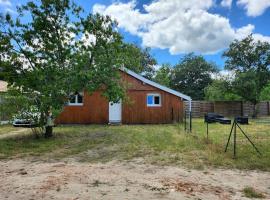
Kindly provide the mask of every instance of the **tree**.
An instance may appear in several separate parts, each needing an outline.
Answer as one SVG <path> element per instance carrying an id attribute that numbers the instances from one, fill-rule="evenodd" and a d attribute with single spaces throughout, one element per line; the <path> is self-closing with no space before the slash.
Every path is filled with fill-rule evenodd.
<path id="1" fill-rule="evenodd" d="M 0 93 L 0 117 L 4 117 L 7 121 L 7 119 L 12 119 L 14 116 L 14 114 L 17 114 L 16 119 L 17 117 L 23 119 L 29 118 L 26 116 L 25 115 L 27 113 L 22 111 L 29 110 L 33 102 L 30 101 L 32 100 L 28 98 L 24 95 L 22 95 L 16 91 L 9 90 L 7 93 Z M 24 116 L 19 116 L 17 115 L 19 114 L 23 115 L 24 113 Z M 33 114 L 32 118 L 36 117 Z"/>
<path id="2" fill-rule="evenodd" d="M 241 97 L 234 93 L 232 85 L 232 82 L 224 77 L 221 77 L 223 78 L 212 80 L 214 81 L 210 84 L 212 85 L 207 86 L 204 91 L 206 100 L 215 101 L 234 100 L 241 100 Z"/>
<path id="3" fill-rule="evenodd" d="M 156 72 L 156 74 L 154 78 L 154 81 L 162 85 L 169 87 L 171 87 L 171 76 L 172 66 L 171 68 L 170 64 L 163 64 Z"/>
<path id="4" fill-rule="evenodd" d="M 3 74 L 2 76 L 3 71 L 2 67 L 0 67 L 0 80 L 3 80 L 4 78 Z M 0 60 L 0 62 L 1 62 L 1 61 Z"/>
<path id="5" fill-rule="evenodd" d="M 196 100 L 200 100 L 204 99 L 204 88 L 205 88 L 212 83 L 212 79 L 211 74 L 217 72 L 217 68 L 214 63 L 209 63 L 201 56 L 197 56 L 192 53 L 191 54 L 187 54 L 174 68 L 172 76 L 172 87 L 177 90 L 183 93 L 192 97 L 192 99 Z"/>
<path id="6" fill-rule="evenodd" d="M 18 8 L 18 17 L 14 20 L 9 14 L 1 18 L 0 27 L 0 65 L 3 69 L 2 75 L 12 88 L 20 94 L 30 98 L 33 103 L 28 108 L 30 111 L 34 105 L 39 112 L 40 116 L 37 123 L 42 127 L 46 127 L 45 137 L 52 136 L 52 116 L 55 117 L 61 112 L 64 106 L 68 101 L 71 94 L 77 91 L 87 90 L 90 93 L 97 89 L 102 89 L 104 96 L 109 100 L 115 102 L 124 97 L 124 90 L 121 86 L 119 71 L 119 67 L 123 64 L 119 56 L 122 45 L 122 37 L 114 30 L 117 24 L 107 16 L 94 15 L 89 14 L 85 17 L 81 17 L 82 9 L 74 3 L 67 0 L 42 0 L 38 1 L 30 1 L 25 5 Z M 25 22 L 25 14 L 30 21 Z"/>
<path id="7" fill-rule="evenodd" d="M 260 100 L 265 101 L 269 101 L 270 99 L 270 81 L 262 90 L 260 96 Z"/>
<path id="8" fill-rule="evenodd" d="M 227 59 L 225 63 L 225 68 L 229 70 L 234 70 L 236 74 L 236 79 L 234 85 L 233 83 L 235 92 L 245 100 L 251 102 L 254 106 L 254 111 L 253 116 L 256 117 L 256 106 L 260 99 L 260 94 L 263 89 L 266 85 L 270 79 L 270 44 L 266 42 L 254 41 L 252 35 L 250 35 L 244 39 L 240 41 L 236 40 L 230 44 L 229 49 L 224 52 L 223 56 Z"/>
<path id="9" fill-rule="evenodd" d="M 256 73 L 255 73 L 251 71 L 247 71 L 249 72 L 243 72 L 238 74 L 233 84 L 234 84 L 234 90 L 239 94 L 240 94 L 243 99 L 252 103 L 253 103 L 253 117 L 256 117 L 257 114 L 256 105 L 259 102 L 260 94 L 256 92 L 258 91 L 256 77 Z"/>
<path id="10" fill-rule="evenodd" d="M 137 73 L 142 75 L 147 78 L 151 80 L 153 78 L 155 71 L 154 67 L 157 63 L 157 61 L 151 56 L 150 52 L 150 48 L 148 48 L 142 49 L 133 44 L 128 43 L 124 43 L 122 48 L 123 50 L 121 54 L 121 57 L 123 61 L 125 67 Z"/>

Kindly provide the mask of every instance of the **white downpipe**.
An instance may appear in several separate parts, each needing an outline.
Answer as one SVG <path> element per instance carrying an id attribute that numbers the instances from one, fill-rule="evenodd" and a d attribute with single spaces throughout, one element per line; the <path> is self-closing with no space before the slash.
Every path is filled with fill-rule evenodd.
<path id="1" fill-rule="evenodd" d="M 189 112 L 192 112 L 192 100 L 189 100 Z"/>

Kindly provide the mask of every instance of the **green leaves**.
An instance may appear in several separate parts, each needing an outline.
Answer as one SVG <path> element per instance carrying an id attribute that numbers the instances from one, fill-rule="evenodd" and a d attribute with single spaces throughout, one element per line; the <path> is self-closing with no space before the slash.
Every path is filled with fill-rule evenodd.
<path id="1" fill-rule="evenodd" d="M 0 66 L 3 68 L 1 73 L 5 80 L 9 82 L 10 86 L 20 94 L 31 98 L 34 105 L 39 109 L 41 116 L 48 115 L 49 112 L 59 114 L 68 100 L 70 93 L 85 90 L 92 92 L 98 89 L 102 89 L 106 97 L 112 101 L 117 101 L 125 95 L 119 77 L 119 68 L 124 64 L 119 57 L 123 45 L 121 36 L 115 29 L 117 23 L 106 16 L 88 14 L 85 18 L 81 16 L 82 9 L 74 3 L 68 0 L 41 0 L 39 1 L 30 1 L 18 9 L 19 14 L 17 19 L 13 19 L 9 16 L 2 20 L 0 26 Z M 25 22 L 24 18 L 27 12 L 27 14 L 31 21 Z M 45 120 L 41 123 L 45 124 Z"/>
<path id="2" fill-rule="evenodd" d="M 226 77 L 222 77 L 222 78 L 214 80 L 213 81 L 213 82 L 204 89 L 205 97 L 206 100 L 214 101 L 235 100 L 242 100 L 242 98 L 234 92 L 233 88 L 232 81 L 227 79 Z"/>
<path id="3" fill-rule="evenodd" d="M 234 70 L 240 72 L 245 72 L 250 70 L 261 71 L 269 71 L 270 59 L 270 44 L 266 42 L 260 42 L 262 41 L 255 42 L 251 34 L 249 36 L 240 41 L 236 40 L 230 44 L 230 45 L 228 50 L 224 52 L 223 56 L 227 59 L 225 63 L 225 68 L 229 70 Z"/>
<path id="4" fill-rule="evenodd" d="M 154 81 L 161 84 L 162 85 L 169 87 L 171 87 L 172 83 L 171 85 L 171 77 L 172 67 L 168 64 L 163 64 L 156 72 L 156 74 L 154 78 Z"/>
<path id="5" fill-rule="evenodd" d="M 265 101 L 270 101 L 270 81 L 262 90 L 260 94 L 260 100 Z"/>
<path id="6" fill-rule="evenodd" d="M 141 74 L 145 77 L 149 79 L 153 79 L 154 73 L 154 67 L 157 63 L 157 61 L 151 56 L 149 48 L 142 49 L 133 44 L 126 43 L 128 44 L 123 44 L 122 49 L 120 53 L 119 58 L 126 68 L 127 68 L 137 73 Z"/>
<path id="7" fill-rule="evenodd" d="M 173 88 L 183 93 L 192 97 L 192 99 L 196 100 L 200 100 L 204 99 L 204 88 L 208 86 L 208 85 L 212 83 L 212 79 L 211 74 L 217 72 L 217 68 L 213 63 L 209 63 L 201 56 L 197 56 L 193 54 L 188 54 L 183 58 L 179 64 L 174 67 L 172 78 L 172 84 Z"/>
<path id="8" fill-rule="evenodd" d="M 228 50 L 224 52 L 223 56 L 227 59 L 225 64 L 225 68 L 231 70 L 235 70 L 236 74 L 235 80 L 233 84 L 234 88 L 234 92 L 243 98 L 244 100 L 252 102 L 254 105 L 260 101 L 260 95 L 263 89 L 266 85 L 270 79 L 270 44 L 266 42 L 254 41 L 252 35 L 250 35 L 244 39 L 240 41 L 236 40 L 231 44 Z"/>

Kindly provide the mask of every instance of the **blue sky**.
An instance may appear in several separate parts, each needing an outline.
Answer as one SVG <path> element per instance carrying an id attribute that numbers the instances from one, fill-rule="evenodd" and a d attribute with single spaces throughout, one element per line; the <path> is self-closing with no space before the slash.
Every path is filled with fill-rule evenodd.
<path id="1" fill-rule="evenodd" d="M 270 41 L 270 0 L 157 0 L 153 1 L 149 0 L 112 0 L 77 0 L 75 2 L 82 6 L 86 12 L 97 12 L 110 15 L 119 22 L 119 30 L 122 34 L 125 41 L 135 43 L 140 46 L 146 47 L 147 46 L 151 47 L 151 53 L 157 60 L 159 64 L 166 63 L 176 64 L 183 55 L 189 52 L 195 52 L 204 56 L 207 60 L 215 62 L 222 69 L 224 65 L 224 60 L 222 57 L 222 53 L 234 39 L 241 39 L 253 32 L 255 40 L 259 40 Z M 16 16 L 15 9 L 16 5 L 21 4 L 27 1 L 11 0 L 0 0 L 0 11 L 5 12 L 9 11 Z"/>

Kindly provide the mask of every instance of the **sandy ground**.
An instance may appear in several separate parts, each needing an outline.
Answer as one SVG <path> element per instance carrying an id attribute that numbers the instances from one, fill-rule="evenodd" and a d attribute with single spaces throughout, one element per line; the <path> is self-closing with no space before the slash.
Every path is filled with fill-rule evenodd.
<path id="1" fill-rule="evenodd" d="M 245 199 L 241 190 L 246 186 L 250 186 L 265 194 L 266 199 L 270 199 L 270 173 L 265 172 L 229 170 L 216 169 L 200 171 L 198 170 L 191 170 L 179 167 L 163 167 L 144 164 L 140 159 L 127 162 L 110 162 L 103 164 L 97 164 L 81 163 L 71 160 L 64 162 L 35 162 L 35 161 L 15 159 L 16 160 L 0 161 L 0 199 L 24 200 L 49 199 L 71 200 L 80 199 L 106 199 L 110 200 L 137 199 L 208 199 Z"/>
<path id="2" fill-rule="evenodd" d="M 27 129 L 25 128 L 19 128 L 19 129 L 15 131 L 11 131 L 7 133 L 3 134 L 0 135 L 0 139 L 8 138 L 11 137 L 15 137 L 20 135 L 20 136 L 24 134 L 22 133 L 27 133 Z"/>

